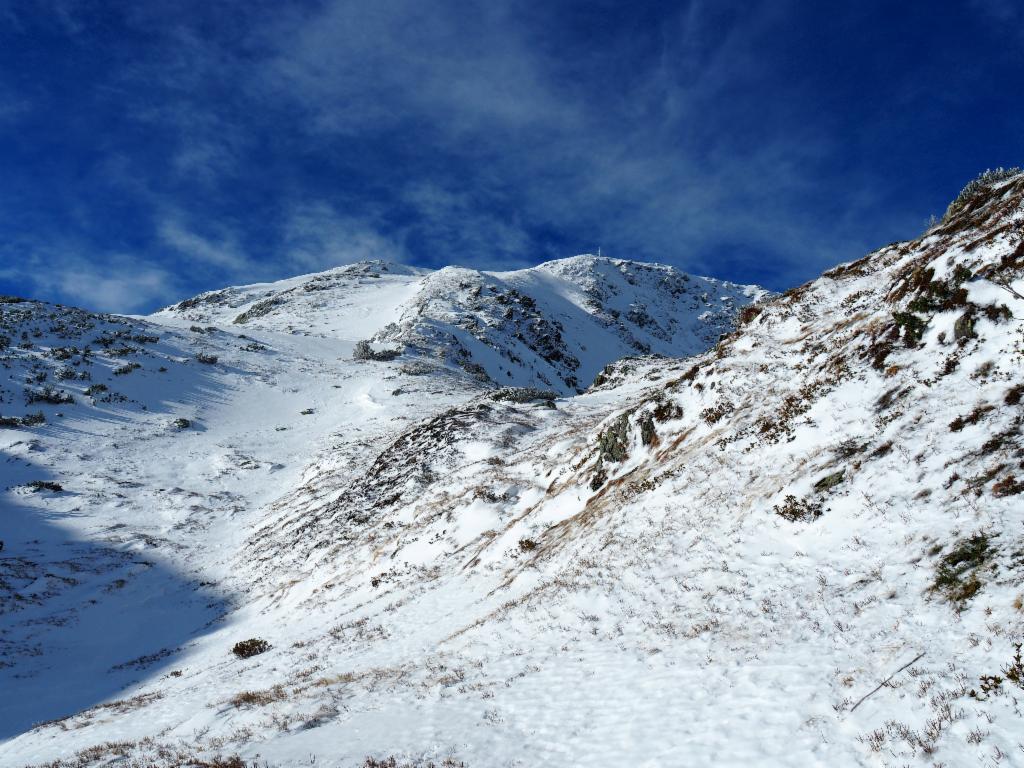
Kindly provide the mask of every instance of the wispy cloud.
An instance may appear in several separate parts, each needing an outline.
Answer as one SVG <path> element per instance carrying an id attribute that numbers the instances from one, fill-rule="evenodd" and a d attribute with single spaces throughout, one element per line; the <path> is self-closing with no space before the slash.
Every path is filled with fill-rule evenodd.
<path id="1" fill-rule="evenodd" d="M 204 267 L 215 267 L 233 276 L 238 276 L 253 268 L 253 263 L 244 253 L 233 232 L 223 232 L 216 238 L 201 235 L 185 227 L 178 217 L 173 215 L 158 224 L 158 234 L 161 242 L 178 255 Z"/>
<path id="2" fill-rule="evenodd" d="M 381 234 L 378 228 L 365 219 L 350 218 L 340 214 L 328 203 L 320 201 L 297 204 L 290 209 L 284 225 L 281 252 L 291 268 L 297 271 L 314 271 L 363 260 L 379 259 L 395 262 L 407 261 L 409 256 L 401 242 Z"/>
<path id="3" fill-rule="evenodd" d="M 182 288 L 177 276 L 165 266 L 148 262 L 133 254 L 100 252 L 83 242 L 68 240 L 59 242 L 41 240 L 36 242 L 7 243 L 0 250 L 0 281 L 23 286 L 30 297 L 45 297 L 51 300 L 106 312 L 125 312 L 148 311 L 156 304 L 162 305 L 170 302 L 180 295 Z"/>

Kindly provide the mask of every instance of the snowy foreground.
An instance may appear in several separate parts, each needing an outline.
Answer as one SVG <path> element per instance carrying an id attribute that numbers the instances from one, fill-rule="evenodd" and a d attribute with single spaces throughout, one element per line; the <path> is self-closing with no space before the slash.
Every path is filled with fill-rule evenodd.
<path id="1" fill-rule="evenodd" d="M 230 756 L 274 766 L 445 765 L 488 766 L 1011 765 L 1024 763 L 1024 664 L 1014 650 L 1024 631 L 1024 175 L 988 184 L 918 240 L 894 244 L 783 295 L 682 275 L 668 268 L 584 256 L 499 275 L 449 268 L 435 273 L 370 262 L 278 283 L 207 293 L 145 319 L 109 317 L 34 302 L 0 303 L 2 449 L 0 521 L 0 765 L 231 765 Z M 244 639 L 264 639 L 270 649 L 242 659 L 231 648 Z"/>

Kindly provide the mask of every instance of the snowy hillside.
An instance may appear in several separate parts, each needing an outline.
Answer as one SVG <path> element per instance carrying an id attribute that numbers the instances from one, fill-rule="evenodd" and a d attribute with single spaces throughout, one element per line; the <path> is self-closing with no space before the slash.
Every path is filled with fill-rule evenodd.
<path id="1" fill-rule="evenodd" d="M 736 329 L 714 344 L 733 312 L 757 291 L 684 277 L 666 268 L 582 257 L 500 275 L 451 268 L 429 273 L 369 263 L 283 283 L 207 293 L 146 320 L 104 318 L 34 303 L 0 304 L 8 334 L 4 416 L 6 546 L 0 557 L 0 672 L 0 765 L 231 765 L 231 755 L 273 766 L 459 765 L 474 766 L 1014 765 L 1024 752 L 1024 364 L 1024 175 L 985 177 L 917 240 L 892 244 L 805 285 L 740 310 Z M 48 383 L 74 397 L 75 405 L 17 400 Z M 55 352 L 103 336 L 89 354 Z M 109 382 L 99 399 L 84 400 L 88 382 Z M 503 380 L 560 392 L 494 387 Z M 567 397 L 599 371 L 598 384 Z"/>
<path id="2" fill-rule="evenodd" d="M 461 369 L 479 381 L 500 386 L 542 387 L 571 395 L 587 387 L 606 363 L 630 355 L 691 355 L 707 349 L 731 328 L 738 310 L 767 293 L 758 288 L 687 275 L 671 267 L 590 256 L 579 256 L 513 272 L 497 273 L 450 267 L 434 272 L 381 262 L 365 262 L 277 283 L 226 289 L 194 297 L 166 310 L 157 317 L 282 330 L 331 337 L 344 336 L 370 341 L 372 350 L 400 352 L 408 362 Z"/>

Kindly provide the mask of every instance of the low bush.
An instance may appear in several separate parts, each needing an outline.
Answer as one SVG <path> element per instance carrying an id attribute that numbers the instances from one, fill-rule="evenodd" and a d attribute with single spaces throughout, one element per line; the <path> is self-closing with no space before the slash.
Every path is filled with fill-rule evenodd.
<path id="1" fill-rule="evenodd" d="M 385 362 L 391 361 L 397 358 L 401 355 L 401 351 L 392 349 L 378 350 L 374 350 L 369 341 L 365 340 L 358 341 L 353 349 L 352 358 L 355 360 L 367 360 Z"/>
<path id="2" fill-rule="evenodd" d="M 262 639 L 254 638 L 240 641 L 235 644 L 232 649 L 233 654 L 242 659 L 247 659 L 270 650 L 271 646 L 268 642 Z"/>
<path id="3" fill-rule="evenodd" d="M 265 706 L 274 702 L 283 700 L 287 698 L 287 693 L 282 685 L 278 685 L 268 689 L 257 691 L 245 691 L 237 694 L 231 698 L 230 702 L 234 707 L 239 708 L 246 706 Z"/>
<path id="4" fill-rule="evenodd" d="M 940 558 L 936 568 L 936 574 L 930 591 L 941 593 L 950 602 L 961 605 L 975 596 L 983 586 L 979 574 L 990 561 L 995 550 L 987 534 L 980 533 L 956 543 L 951 550 Z"/>
<path id="5" fill-rule="evenodd" d="M 727 400 L 723 400 L 714 406 L 702 410 L 701 417 L 709 426 L 717 423 L 723 418 L 734 410 L 733 404 Z"/>
<path id="6" fill-rule="evenodd" d="M 1006 392 L 1004 399 L 1005 405 L 1015 405 L 1019 404 L 1024 396 L 1024 384 L 1017 384 Z"/>
<path id="7" fill-rule="evenodd" d="M 558 394 L 553 391 L 529 387 L 507 387 L 496 390 L 489 395 L 491 399 L 497 401 L 505 401 L 520 404 L 525 404 L 538 401 L 550 401 L 558 398 Z"/>
<path id="8" fill-rule="evenodd" d="M 50 481 L 33 480 L 27 484 L 34 492 L 43 490 L 47 490 L 56 493 L 62 492 L 63 490 L 62 486 L 58 483 Z"/>
<path id="9" fill-rule="evenodd" d="M 956 418 L 950 422 L 949 427 L 951 431 L 958 432 L 962 431 L 967 426 L 976 424 L 988 413 L 994 410 L 994 407 L 990 405 L 979 405 L 970 413 L 965 416 L 961 416 Z"/>
<path id="10" fill-rule="evenodd" d="M 75 402 L 73 396 L 63 391 L 54 390 L 52 387 L 47 386 L 39 390 L 28 389 L 25 393 L 27 404 L 40 403 L 44 403 L 53 405 L 72 404 Z"/>
<path id="11" fill-rule="evenodd" d="M 903 336 L 904 342 L 907 347 L 915 347 L 920 343 L 927 325 L 926 321 L 911 312 L 894 312 L 893 317 L 896 326 L 903 329 Z"/>
<path id="12" fill-rule="evenodd" d="M 1024 483 L 1018 482 L 1014 476 L 1009 475 L 1004 478 L 993 485 L 992 492 L 996 497 L 1003 497 L 1021 494 L 1024 490 Z"/>
<path id="13" fill-rule="evenodd" d="M 810 522 L 822 516 L 822 504 L 798 498 L 791 494 L 786 496 L 783 504 L 774 506 L 773 511 L 782 518 L 792 522 L 805 521 Z"/>
<path id="14" fill-rule="evenodd" d="M 408 761 L 399 762 L 395 756 L 381 758 L 367 757 L 361 768 L 466 768 L 466 764 L 451 757 L 444 758 L 440 763 L 416 761 L 412 762 Z"/>

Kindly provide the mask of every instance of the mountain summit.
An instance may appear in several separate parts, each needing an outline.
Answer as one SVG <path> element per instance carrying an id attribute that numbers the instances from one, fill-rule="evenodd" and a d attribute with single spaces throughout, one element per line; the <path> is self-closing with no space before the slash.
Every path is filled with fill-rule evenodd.
<path id="1" fill-rule="evenodd" d="M 157 314 L 156 320 L 168 317 L 330 337 L 360 337 L 377 349 L 400 353 L 404 361 L 463 370 L 479 380 L 501 386 L 544 387 L 566 394 L 581 392 L 607 363 L 629 355 L 687 356 L 705 350 L 730 328 L 739 309 L 767 294 L 760 288 L 688 275 L 668 266 L 587 255 L 547 262 L 537 267 L 509 272 L 490 272 L 454 267 L 431 271 L 377 261 L 360 263 L 276 283 L 224 289 L 186 300 Z"/>

